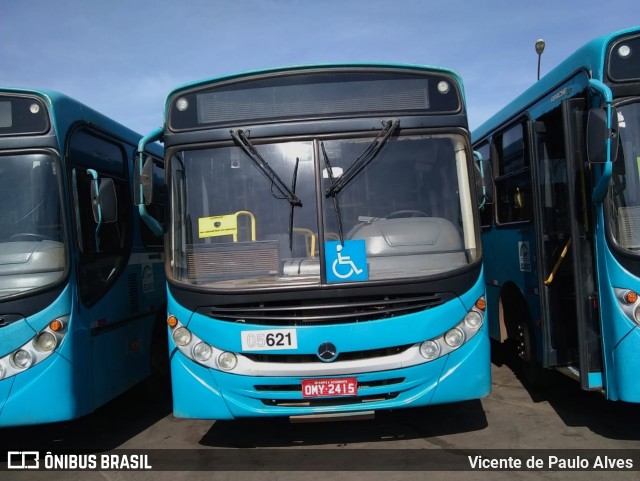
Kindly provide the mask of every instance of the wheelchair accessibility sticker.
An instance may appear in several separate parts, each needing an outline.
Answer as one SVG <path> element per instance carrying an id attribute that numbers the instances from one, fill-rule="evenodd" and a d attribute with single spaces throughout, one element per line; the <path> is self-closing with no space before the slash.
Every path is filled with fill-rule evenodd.
<path id="1" fill-rule="evenodd" d="M 344 245 L 337 241 L 330 241 L 325 243 L 325 260 L 328 282 L 341 282 L 364 281 L 368 279 L 368 272 L 366 254 L 366 244 L 364 240 L 352 240 L 344 242 Z"/>

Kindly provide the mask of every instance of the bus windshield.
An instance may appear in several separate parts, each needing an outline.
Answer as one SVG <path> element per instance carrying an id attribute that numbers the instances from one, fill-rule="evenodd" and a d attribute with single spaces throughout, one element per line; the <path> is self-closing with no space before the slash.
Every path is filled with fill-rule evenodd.
<path id="1" fill-rule="evenodd" d="M 65 252 L 59 181 L 60 167 L 57 161 L 49 154 L 33 154 L 0 156 L 0 299 L 50 285 L 57 282 L 64 276 L 66 256 Z"/>
<path id="2" fill-rule="evenodd" d="M 620 247 L 635 254 L 640 256 L 640 102 L 636 102 L 618 106 L 618 122 L 619 144 L 617 160 L 613 163 L 613 172 L 610 190 L 611 201 L 610 224 L 613 237 Z"/>
<path id="3" fill-rule="evenodd" d="M 326 272 L 332 266 L 321 267 L 321 247 L 357 240 L 364 241 L 367 273 L 360 281 L 390 280 L 427 277 L 466 266 L 479 257 L 470 198 L 470 184 L 466 143 L 461 135 L 424 135 L 391 136 L 359 169 L 349 169 L 375 141 L 376 136 L 251 143 L 269 168 L 268 174 L 237 145 L 174 152 L 169 159 L 172 192 L 171 275 L 175 281 L 217 289 L 317 285 L 328 282 Z M 338 189 L 332 189 L 346 172 L 355 173 Z M 288 189 L 279 189 L 274 181 L 274 173 Z M 291 202 L 291 192 L 301 205 Z"/>

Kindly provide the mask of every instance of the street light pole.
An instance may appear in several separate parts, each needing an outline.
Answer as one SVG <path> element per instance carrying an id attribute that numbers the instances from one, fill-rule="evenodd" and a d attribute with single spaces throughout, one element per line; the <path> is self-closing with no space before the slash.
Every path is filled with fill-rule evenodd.
<path id="1" fill-rule="evenodd" d="M 535 43 L 535 49 L 538 56 L 537 78 L 539 81 L 540 77 L 541 57 L 545 47 L 545 41 L 542 39 L 537 39 Z"/>

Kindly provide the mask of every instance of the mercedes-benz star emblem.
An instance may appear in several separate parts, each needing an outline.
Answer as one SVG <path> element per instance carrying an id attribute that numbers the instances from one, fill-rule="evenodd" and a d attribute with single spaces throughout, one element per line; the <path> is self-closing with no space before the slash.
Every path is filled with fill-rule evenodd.
<path id="1" fill-rule="evenodd" d="M 338 354 L 336 346 L 330 342 L 323 342 L 319 347 L 317 351 L 317 355 L 320 360 L 324 362 L 332 362 L 337 358 Z"/>

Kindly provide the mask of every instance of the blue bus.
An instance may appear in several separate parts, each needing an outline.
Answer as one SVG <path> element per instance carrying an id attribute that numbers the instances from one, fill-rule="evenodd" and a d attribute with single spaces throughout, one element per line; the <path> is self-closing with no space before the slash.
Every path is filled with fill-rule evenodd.
<path id="1" fill-rule="evenodd" d="M 364 64 L 360 65 L 311 65 L 238 74 L 196 82 L 173 90 L 167 98 L 164 127 L 149 134 L 138 146 L 141 153 L 148 141 L 164 142 L 168 209 L 165 244 L 168 299 L 169 344 L 174 413 L 178 417 L 222 420 L 245 417 L 280 416 L 299 421 L 311 416 L 370 416 L 377 410 L 430 405 L 484 397 L 490 392 L 490 354 L 488 332 L 484 322 L 484 299 L 475 172 L 461 79 L 449 70 L 416 66 Z M 143 205 L 155 198 L 150 191 L 139 197 Z"/>
<path id="2" fill-rule="evenodd" d="M 543 368 L 556 369 L 577 380 L 583 390 L 602 391 L 608 399 L 640 403 L 640 300 L 640 63 L 640 27 L 603 36 L 586 44 L 473 132 L 474 149 L 490 161 L 494 179 L 494 203 L 481 211 L 490 337 L 511 347 L 525 376 L 534 381 Z"/>
<path id="3" fill-rule="evenodd" d="M 140 220 L 132 198 L 134 152 L 141 136 L 74 100 L 56 92 L 1 88 L 0 93 L 0 426 L 26 425 L 68 420 L 87 414 L 149 375 L 152 345 L 158 346 L 166 332 L 163 312 L 166 308 L 163 241 Z M 148 148 L 157 179 L 163 171 L 162 149 L 159 145 Z M 150 209 L 160 215 L 162 198 L 159 194 Z M 152 344 L 154 330 L 159 340 Z"/>

